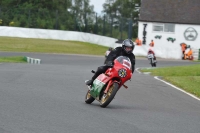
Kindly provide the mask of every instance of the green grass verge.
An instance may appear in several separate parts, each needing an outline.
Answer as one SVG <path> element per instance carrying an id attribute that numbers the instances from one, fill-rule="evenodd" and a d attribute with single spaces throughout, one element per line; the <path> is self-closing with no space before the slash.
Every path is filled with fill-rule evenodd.
<path id="1" fill-rule="evenodd" d="M 89 43 L 85 42 L 69 41 L 58 40 L 40 39 L 21 38 L 5 37 L 0 37 L 0 51 L 6 51 L 25 52 L 29 52 L 48 53 L 60 53 L 79 54 L 100 55 L 104 55 L 105 51 L 109 48 L 103 46 Z"/>
<path id="2" fill-rule="evenodd" d="M 25 63 L 26 62 L 25 57 L 17 56 L 13 56 L 15 57 L 0 57 L 0 62 L 5 62 L 12 63 L 10 62 L 15 63 Z"/>
<path id="3" fill-rule="evenodd" d="M 195 95 L 200 98 L 200 64 L 196 64 L 198 65 L 183 66 L 169 67 L 163 68 L 147 69 L 143 69 L 140 71 L 145 72 L 151 72 L 151 75 L 158 76 L 162 76 L 164 80 L 165 80 L 173 84 L 178 87 L 179 87 L 188 92 Z"/>

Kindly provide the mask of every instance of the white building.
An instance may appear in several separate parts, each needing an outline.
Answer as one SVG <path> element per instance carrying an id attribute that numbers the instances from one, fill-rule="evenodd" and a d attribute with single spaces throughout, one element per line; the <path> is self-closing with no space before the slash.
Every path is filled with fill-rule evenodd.
<path id="1" fill-rule="evenodd" d="M 200 0 L 145 0 L 141 0 L 141 4 L 139 21 L 138 23 L 139 25 L 138 36 L 140 40 L 141 38 L 143 45 L 141 46 L 148 50 L 150 41 L 154 39 L 155 45 L 154 50 L 157 56 L 157 57 L 168 58 L 181 59 L 181 49 L 180 44 L 184 42 L 188 45 L 190 45 L 192 49 L 200 49 Z"/>

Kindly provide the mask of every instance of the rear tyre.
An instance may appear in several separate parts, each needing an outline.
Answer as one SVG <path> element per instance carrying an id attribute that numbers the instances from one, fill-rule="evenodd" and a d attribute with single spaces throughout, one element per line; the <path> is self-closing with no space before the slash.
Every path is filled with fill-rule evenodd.
<path id="1" fill-rule="evenodd" d="M 88 90 L 85 97 L 85 102 L 88 104 L 90 104 L 96 99 L 92 97 L 90 93 L 90 90 Z"/>
<path id="2" fill-rule="evenodd" d="M 116 94 L 119 88 L 119 84 L 117 83 L 113 83 L 112 87 L 111 85 L 110 87 L 107 93 L 108 94 L 104 94 L 101 99 L 100 102 L 100 106 L 103 108 L 107 107 L 110 102 L 112 101 Z"/>

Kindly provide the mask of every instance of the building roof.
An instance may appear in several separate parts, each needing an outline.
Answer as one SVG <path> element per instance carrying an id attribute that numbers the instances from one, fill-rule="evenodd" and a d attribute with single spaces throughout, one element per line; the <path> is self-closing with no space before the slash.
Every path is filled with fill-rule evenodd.
<path id="1" fill-rule="evenodd" d="M 141 4 L 139 21 L 159 22 L 170 23 L 192 24 L 200 24 L 200 0 L 141 0 Z"/>

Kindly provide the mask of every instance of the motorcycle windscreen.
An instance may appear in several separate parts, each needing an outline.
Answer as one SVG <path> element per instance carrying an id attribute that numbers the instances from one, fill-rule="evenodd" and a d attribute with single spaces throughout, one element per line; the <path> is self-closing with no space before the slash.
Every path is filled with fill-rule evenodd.
<path id="1" fill-rule="evenodd" d="M 148 54 L 148 56 L 146 57 L 150 58 L 154 58 L 154 55 L 152 54 Z"/>
<path id="2" fill-rule="evenodd" d="M 97 98 L 100 94 L 101 91 L 105 85 L 108 80 L 108 77 L 104 74 L 100 74 L 93 82 L 93 84 L 91 88 L 90 93 L 92 96 L 92 97 Z"/>
<path id="3" fill-rule="evenodd" d="M 120 56 L 115 59 L 116 60 L 121 64 L 127 68 L 130 69 L 132 69 L 132 65 L 130 59 L 128 57 L 124 56 Z"/>

